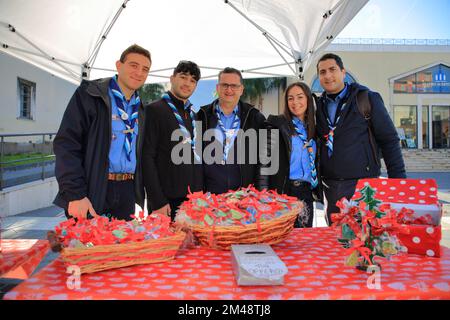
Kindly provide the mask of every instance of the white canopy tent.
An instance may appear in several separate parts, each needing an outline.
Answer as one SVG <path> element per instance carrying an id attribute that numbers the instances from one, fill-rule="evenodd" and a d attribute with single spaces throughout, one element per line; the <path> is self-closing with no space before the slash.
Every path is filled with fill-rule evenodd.
<path id="1" fill-rule="evenodd" d="M 131 44 L 136 43 L 148 49 L 152 55 L 152 69 L 147 82 L 165 82 L 179 60 L 192 60 L 201 66 L 203 79 L 215 77 L 220 69 L 229 66 L 242 70 L 245 77 L 301 75 L 368 1 L 362 0 L 157 0 L 0 0 L 0 50 L 33 64 L 67 80 L 77 83 L 83 78 L 95 78 L 114 75 L 115 70 L 114 64 L 123 50 Z"/>

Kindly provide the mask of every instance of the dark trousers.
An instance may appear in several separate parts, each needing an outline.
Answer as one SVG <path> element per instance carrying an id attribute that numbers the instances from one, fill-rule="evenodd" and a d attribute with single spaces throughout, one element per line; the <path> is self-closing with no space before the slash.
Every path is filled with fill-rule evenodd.
<path id="1" fill-rule="evenodd" d="M 127 180 L 125 181 L 108 181 L 107 193 L 106 197 L 105 208 L 104 212 L 101 214 L 111 217 L 124 220 L 133 220 L 130 216 L 135 214 L 135 205 L 134 180 Z"/>
<path id="2" fill-rule="evenodd" d="M 182 198 L 168 199 L 170 207 L 171 207 L 171 219 L 173 222 L 176 216 L 177 210 L 178 210 L 180 205 L 186 200 L 188 199 L 184 197 Z"/>
<path id="3" fill-rule="evenodd" d="M 340 212 L 340 209 L 336 206 L 336 202 L 340 200 L 344 197 L 350 199 L 354 194 L 356 186 L 358 179 L 346 180 L 339 180 L 323 179 L 324 200 L 326 215 L 326 220 L 329 227 L 332 223 L 331 218 L 331 214 L 338 213 Z"/>
<path id="4" fill-rule="evenodd" d="M 117 181 L 113 181 L 109 180 L 107 186 L 107 191 L 105 203 L 103 212 L 97 212 L 98 215 L 105 216 L 109 218 L 114 218 L 128 221 L 133 219 L 130 216 L 135 214 L 135 203 L 134 182 L 133 180 Z M 73 218 L 69 216 L 67 210 L 65 213 L 67 218 Z M 89 213 L 88 218 L 92 217 Z"/>
<path id="5" fill-rule="evenodd" d="M 308 228 L 312 227 L 314 214 L 313 199 L 311 189 L 311 185 L 308 183 L 303 183 L 299 186 L 295 186 L 288 181 L 288 184 L 286 190 L 286 194 L 290 196 L 294 196 L 305 203 L 305 207 L 303 213 L 299 215 L 299 218 L 295 221 L 294 226 L 296 228 L 303 228 L 307 227 Z"/>

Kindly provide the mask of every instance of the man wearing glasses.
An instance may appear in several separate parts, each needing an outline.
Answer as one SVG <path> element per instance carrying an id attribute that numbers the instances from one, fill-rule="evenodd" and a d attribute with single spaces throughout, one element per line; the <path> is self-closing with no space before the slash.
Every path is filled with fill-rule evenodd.
<path id="1" fill-rule="evenodd" d="M 249 104 L 239 101 L 244 89 L 242 76 L 239 70 L 227 67 L 219 73 L 216 89 L 219 97 L 210 104 L 202 107 L 198 114 L 198 118 L 202 123 L 203 140 L 208 141 L 209 136 L 208 131 L 213 134 L 209 142 L 205 143 L 203 156 L 204 167 L 204 189 L 212 193 L 219 194 L 242 187 L 246 187 L 251 184 L 258 185 L 258 175 L 260 164 L 257 147 L 258 143 L 257 139 L 259 129 L 264 128 L 265 118 L 260 111 Z M 208 151 L 213 149 L 210 159 L 208 159 Z M 220 148 L 207 147 L 214 144 Z"/>
<path id="2" fill-rule="evenodd" d="M 199 152 L 201 148 L 195 146 L 196 140 L 196 132 L 200 131 L 200 127 L 196 129 L 195 115 L 192 105 L 189 100 L 195 89 L 200 78 L 200 68 L 192 61 L 180 61 L 170 78 L 171 89 L 163 95 L 161 99 L 145 107 L 146 117 L 146 129 L 143 150 L 143 170 L 144 184 L 148 199 L 147 207 L 149 212 L 159 213 L 169 215 L 174 219 L 179 205 L 184 201 L 189 190 L 193 192 L 201 190 L 203 185 L 201 160 Z M 178 161 L 179 153 L 175 151 L 179 145 L 188 146 L 182 149 L 182 159 L 187 158 L 187 161 Z"/>

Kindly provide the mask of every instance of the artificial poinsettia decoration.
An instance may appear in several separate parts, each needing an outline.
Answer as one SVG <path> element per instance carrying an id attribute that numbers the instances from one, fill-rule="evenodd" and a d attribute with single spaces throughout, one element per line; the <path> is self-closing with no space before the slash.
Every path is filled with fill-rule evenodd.
<path id="1" fill-rule="evenodd" d="M 114 218 L 110 219 L 103 216 L 91 219 L 70 219 L 61 223 L 55 228 L 56 236 L 64 248 L 78 248 L 117 244 L 142 241 L 162 238 L 174 235 L 170 227 L 170 218 L 164 215 L 151 214 L 145 217 L 142 212 L 131 221 L 119 220 Z"/>
<path id="2" fill-rule="evenodd" d="M 399 223 L 396 211 L 387 206 L 382 205 L 380 200 L 375 199 L 376 191 L 370 185 L 366 185 L 361 191 L 361 197 L 354 200 L 348 200 L 344 197 L 336 204 L 340 209 L 340 213 L 332 215 L 333 226 L 341 226 L 341 236 L 338 240 L 346 248 L 349 255 L 346 262 L 347 265 L 354 266 L 365 269 L 367 266 L 377 264 L 374 260 L 375 257 L 389 258 L 401 251 L 406 251 L 398 240 L 397 235 L 409 233 L 409 227 Z"/>
<path id="3" fill-rule="evenodd" d="M 255 223 L 259 225 L 260 222 L 271 220 L 279 217 L 297 207 L 299 203 L 297 198 L 279 194 L 272 190 L 268 191 L 266 190 L 260 191 L 251 186 L 223 194 L 217 195 L 209 193 L 197 192 L 188 194 L 188 200 L 181 205 L 176 217 L 176 221 L 190 225 L 211 226 L 227 226 L 246 225 Z"/>

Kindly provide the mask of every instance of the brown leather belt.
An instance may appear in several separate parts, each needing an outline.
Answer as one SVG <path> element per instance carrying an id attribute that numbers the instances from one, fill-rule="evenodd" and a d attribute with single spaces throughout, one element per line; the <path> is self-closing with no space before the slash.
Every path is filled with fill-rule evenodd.
<path id="1" fill-rule="evenodd" d="M 109 173 L 108 176 L 108 180 L 117 181 L 133 180 L 134 178 L 134 174 L 128 173 Z"/>

